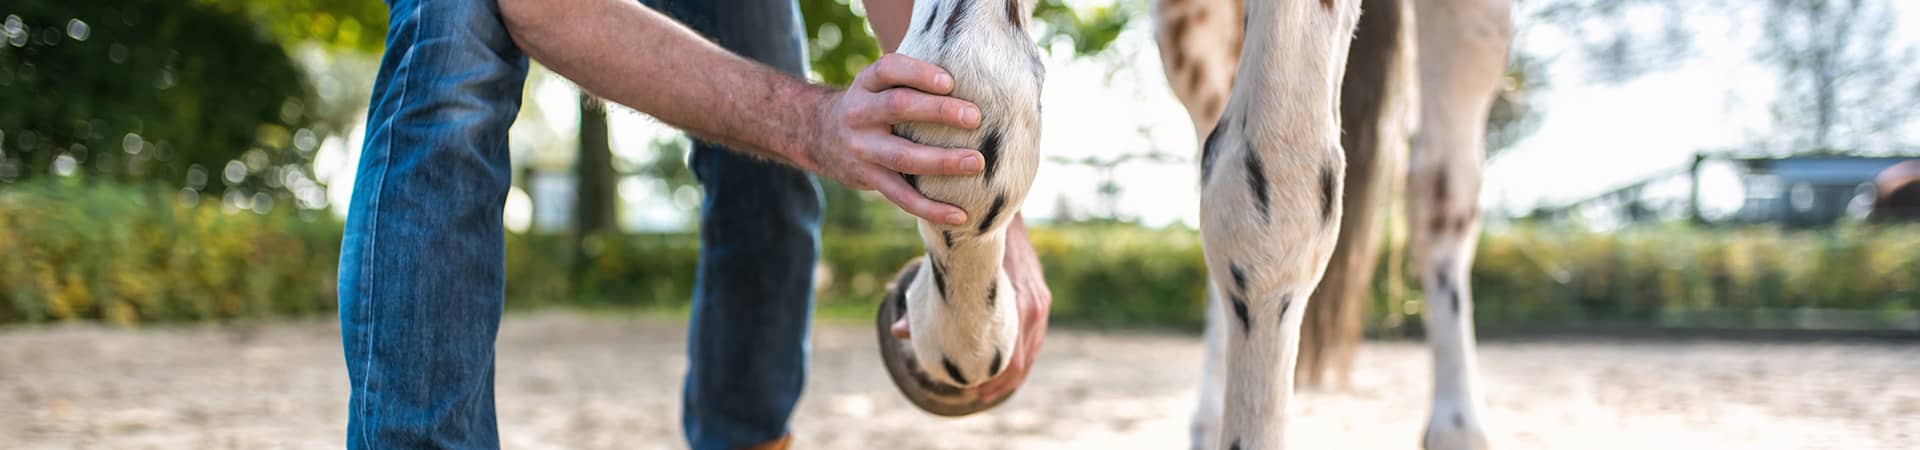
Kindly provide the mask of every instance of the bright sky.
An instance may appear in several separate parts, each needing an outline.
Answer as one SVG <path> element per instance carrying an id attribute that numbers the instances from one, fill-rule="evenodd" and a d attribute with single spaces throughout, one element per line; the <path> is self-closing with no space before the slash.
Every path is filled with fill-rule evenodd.
<path id="1" fill-rule="evenodd" d="M 1703 14 L 1689 19 L 1696 30 L 1696 53 L 1677 69 L 1655 73 L 1621 85 L 1606 86 L 1587 82 L 1575 57 L 1561 58 L 1548 65 L 1553 86 L 1536 101 L 1545 114 L 1538 130 L 1488 166 L 1482 204 L 1513 213 L 1582 198 L 1689 163 L 1695 151 L 1729 149 L 1766 128 L 1773 85 L 1771 70 L 1749 62 L 1751 43 L 1760 39 L 1758 21 Z M 1197 224 L 1197 166 L 1190 161 L 1198 144 L 1186 115 L 1165 84 L 1148 18 L 1132 21 L 1108 53 L 1089 58 L 1070 58 L 1070 46 L 1062 46 L 1048 59 L 1049 74 L 1044 91 L 1043 148 L 1047 157 L 1109 157 L 1157 150 L 1186 160 L 1167 163 L 1138 162 L 1121 166 L 1112 175 L 1123 187 L 1116 209 L 1124 217 L 1137 218 L 1149 225 Z M 563 151 L 526 152 L 521 143 L 563 141 L 577 123 L 574 91 L 557 77 L 529 83 L 529 106 L 549 128 L 542 131 L 524 122 L 515 129 L 516 160 L 528 161 L 568 154 Z M 1095 189 L 1103 177 L 1094 169 L 1045 161 L 1023 211 L 1032 219 L 1048 219 L 1061 198 L 1082 212 L 1104 210 Z M 663 185 L 634 180 L 619 186 L 626 199 L 623 224 L 647 228 L 683 223 L 694 198 L 691 192 L 669 193 Z M 625 159 L 642 162 L 651 156 L 650 141 L 675 132 L 639 114 L 624 110 L 611 115 L 615 152 Z M 1920 42 L 1920 3 L 1893 1 L 1900 11 L 1899 42 Z M 1568 42 L 1546 33 L 1532 33 L 1516 44 L 1538 55 L 1568 54 Z M 529 194 L 517 190 L 509 202 L 509 222 L 527 223 Z M 335 179 L 334 205 L 345 205 L 346 189 Z M 1920 142 L 1920 125 L 1908 134 Z"/>
<path id="2" fill-rule="evenodd" d="M 1693 18 L 1697 52 L 1678 69 L 1651 74 L 1622 85 L 1610 86 L 1584 82 L 1578 63 L 1555 63 L 1549 67 L 1555 85 L 1538 100 L 1546 112 L 1539 130 L 1488 166 L 1482 202 L 1516 214 L 1535 206 L 1558 204 L 1591 196 L 1665 170 L 1680 168 L 1690 163 L 1694 152 L 1730 150 L 1768 129 L 1769 107 L 1776 90 L 1773 69 L 1750 62 L 1752 47 L 1762 36 L 1758 19 L 1730 20 L 1721 16 L 1703 15 Z M 1920 43 L 1920 5 L 1891 1 L 1893 7 L 1901 10 L 1896 42 Z M 1545 55 L 1567 46 L 1567 42 L 1536 33 L 1534 40 L 1515 44 Z M 1920 126 L 1909 128 L 1909 141 L 1920 136 Z"/>

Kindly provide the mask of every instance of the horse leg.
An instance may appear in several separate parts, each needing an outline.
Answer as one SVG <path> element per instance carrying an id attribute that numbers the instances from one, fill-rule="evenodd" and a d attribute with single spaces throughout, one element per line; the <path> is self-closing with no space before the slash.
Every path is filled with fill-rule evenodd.
<path id="1" fill-rule="evenodd" d="M 1428 450 L 1479 449 L 1487 447 L 1477 389 L 1470 270 L 1480 225 L 1478 203 L 1481 180 L 1486 116 L 1505 71 L 1508 45 L 1512 38 L 1509 0 L 1419 0 L 1415 7 L 1418 25 L 1421 96 L 1421 127 L 1414 141 L 1408 181 L 1407 200 L 1414 260 L 1419 269 L 1426 298 L 1424 319 L 1427 339 L 1434 358 L 1433 403 L 1423 443 Z"/>

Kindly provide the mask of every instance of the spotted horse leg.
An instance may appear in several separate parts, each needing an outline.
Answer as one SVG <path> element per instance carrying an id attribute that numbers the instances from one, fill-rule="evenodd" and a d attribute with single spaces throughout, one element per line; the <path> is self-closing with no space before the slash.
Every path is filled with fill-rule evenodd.
<path id="1" fill-rule="evenodd" d="M 1248 0 L 1242 56 L 1225 110 L 1202 148 L 1201 219 L 1204 251 L 1213 288 L 1230 316 L 1223 331 L 1226 336 L 1224 407 L 1218 449 L 1277 449 L 1285 447 L 1286 412 L 1292 394 L 1299 333 L 1307 302 L 1327 266 L 1340 231 L 1345 164 L 1336 107 L 1352 35 L 1359 13 L 1359 0 Z"/>
<path id="2" fill-rule="evenodd" d="M 1007 227 L 1025 199 L 1039 162 L 1039 99 L 1044 70 L 1037 47 L 1026 31 L 1035 0 L 924 0 L 915 2 L 911 23 L 898 53 L 944 67 L 954 78 L 953 96 L 977 104 L 983 116 L 979 128 L 967 130 L 922 123 L 897 124 L 893 133 L 926 146 L 979 149 L 985 162 L 981 175 L 906 177 L 926 197 L 965 209 L 969 221 L 957 226 L 918 221 L 918 229 L 928 254 L 909 263 L 890 284 L 875 322 L 883 361 L 896 385 L 911 402 L 929 412 L 946 416 L 961 416 L 985 410 L 1008 397 L 981 399 L 963 388 L 976 386 L 999 374 L 1015 351 L 1018 323 L 1013 286 L 1002 269 Z M 905 316 L 912 330 L 912 339 L 896 339 L 888 332 L 892 323 Z"/>
<path id="3" fill-rule="evenodd" d="M 1429 450 L 1483 449 L 1488 447 L 1477 386 L 1476 347 L 1472 318 L 1473 304 L 1468 276 L 1480 227 L 1478 204 L 1481 181 L 1486 117 L 1506 68 L 1508 47 L 1511 40 L 1510 0 L 1416 0 L 1421 108 L 1420 128 L 1413 144 L 1406 190 L 1412 252 L 1425 294 L 1425 332 L 1434 360 L 1433 402 L 1422 445 Z"/>

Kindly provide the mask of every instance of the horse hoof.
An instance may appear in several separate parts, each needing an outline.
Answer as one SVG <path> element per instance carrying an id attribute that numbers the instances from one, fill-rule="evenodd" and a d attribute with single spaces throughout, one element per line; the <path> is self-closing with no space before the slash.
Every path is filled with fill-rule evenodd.
<path id="1" fill-rule="evenodd" d="M 923 410 L 936 415 L 950 417 L 966 416 L 990 409 L 1012 397 L 1011 393 L 990 401 L 972 392 L 935 381 L 919 370 L 914 358 L 912 347 L 908 341 L 894 337 L 891 332 L 892 324 L 907 314 L 908 307 L 906 296 L 907 288 L 922 267 L 925 259 L 917 258 L 908 262 L 888 285 L 877 314 L 875 324 L 881 357 L 893 383 L 911 403 Z"/>

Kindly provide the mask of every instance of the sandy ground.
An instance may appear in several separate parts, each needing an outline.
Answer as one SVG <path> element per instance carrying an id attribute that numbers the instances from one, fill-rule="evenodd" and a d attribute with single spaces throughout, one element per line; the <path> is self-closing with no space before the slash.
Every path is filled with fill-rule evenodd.
<path id="1" fill-rule="evenodd" d="M 1480 351 L 1493 436 L 1503 449 L 1765 449 L 1920 448 L 1920 344 L 1886 342 L 1762 344 L 1752 342 L 1560 339 L 1486 342 Z M 346 381 L 334 326 L 325 320 L 261 325 L 123 330 L 86 326 L 0 329 L 0 448 L 338 448 L 344 428 Z M 794 424 L 800 449 L 1184 448 L 1200 352 L 1196 337 L 1059 331 L 1050 340 L 1040 368 L 1018 397 L 991 414 L 961 419 L 936 419 L 911 408 L 885 380 L 869 330 L 854 323 L 816 326 L 813 375 Z M 509 317 L 499 342 L 498 403 L 504 443 L 509 448 L 682 448 L 677 427 L 678 378 L 684 367 L 681 324 L 671 319 L 590 317 L 567 313 Z M 1350 389 L 1304 394 L 1293 429 L 1295 448 L 1416 449 L 1426 414 L 1429 362 L 1418 342 L 1378 342 L 1367 345 Z"/>

